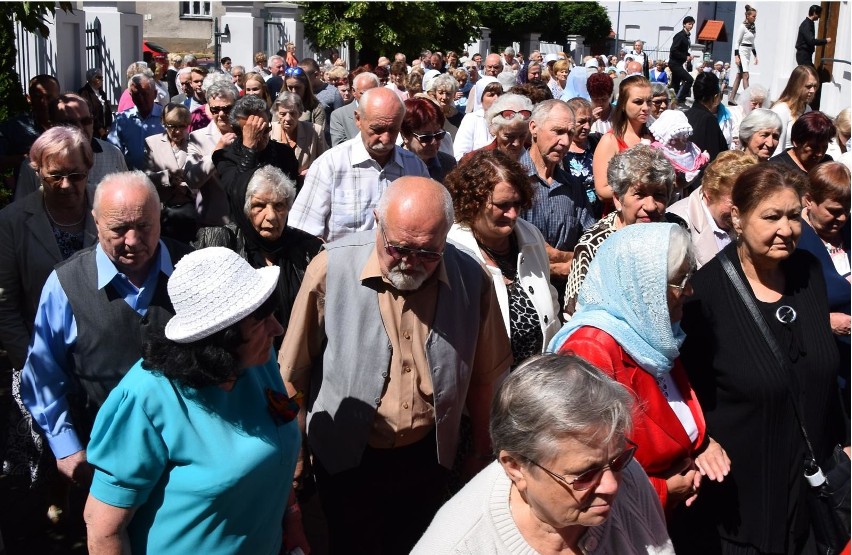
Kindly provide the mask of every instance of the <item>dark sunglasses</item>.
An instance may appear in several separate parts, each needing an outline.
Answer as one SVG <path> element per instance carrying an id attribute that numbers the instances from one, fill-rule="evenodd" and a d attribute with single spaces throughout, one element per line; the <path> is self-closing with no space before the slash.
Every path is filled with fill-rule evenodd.
<path id="1" fill-rule="evenodd" d="M 216 115 L 220 113 L 223 113 L 227 115 L 232 111 L 234 105 L 229 105 L 225 106 L 209 106 L 209 109 L 212 114 Z"/>
<path id="2" fill-rule="evenodd" d="M 88 177 L 88 173 L 78 172 L 69 172 L 71 173 L 59 174 L 43 174 L 42 178 L 45 183 L 52 186 L 60 183 L 65 179 L 72 183 L 79 183 L 86 180 Z"/>
<path id="3" fill-rule="evenodd" d="M 298 76 L 305 75 L 305 74 L 304 70 L 300 67 L 296 66 L 298 67 L 288 68 L 284 71 L 285 75 L 286 76 Z"/>
<path id="4" fill-rule="evenodd" d="M 669 101 L 666 99 L 653 99 L 652 102 L 654 106 L 658 107 L 664 104 L 668 105 Z"/>
<path id="5" fill-rule="evenodd" d="M 606 469 L 610 470 L 614 473 L 620 472 L 633 460 L 635 452 L 638 447 L 636 444 L 628 439 L 626 441 L 629 447 L 607 464 L 603 466 L 586 471 L 572 479 L 567 478 L 548 469 L 542 466 L 533 460 L 529 460 L 530 463 L 538 467 L 555 479 L 560 482 L 571 487 L 576 491 L 584 491 L 598 484 L 602 476 Z"/>
<path id="6" fill-rule="evenodd" d="M 419 134 L 415 132 L 412 132 L 412 136 L 413 134 L 421 144 L 428 144 L 434 141 L 441 142 L 447 133 L 444 129 L 439 131 L 434 133 L 424 134 Z"/>
<path id="7" fill-rule="evenodd" d="M 500 112 L 499 111 L 499 115 L 506 119 L 512 119 L 516 114 L 520 114 L 524 120 L 531 118 L 531 110 L 519 110 L 519 111 L 508 109 Z"/>
<path id="8" fill-rule="evenodd" d="M 423 262 L 434 262 L 439 260 L 443 257 L 443 252 L 437 252 L 391 244 L 388 239 L 382 226 L 380 225 L 380 230 L 382 234 L 384 242 L 384 247 L 387 254 L 395 260 L 401 260 L 406 257 L 415 257 Z"/>

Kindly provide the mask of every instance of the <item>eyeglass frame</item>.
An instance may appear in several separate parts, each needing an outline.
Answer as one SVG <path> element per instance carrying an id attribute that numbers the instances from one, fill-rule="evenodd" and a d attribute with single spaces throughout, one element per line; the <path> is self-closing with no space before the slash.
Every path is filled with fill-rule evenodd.
<path id="1" fill-rule="evenodd" d="M 531 117 L 532 111 L 524 109 L 520 110 L 505 109 L 496 114 L 508 120 L 513 119 L 517 115 L 521 115 L 522 119 L 527 120 Z"/>
<path id="2" fill-rule="evenodd" d="M 208 107 L 212 115 L 217 115 L 221 112 L 225 112 L 223 113 L 228 116 L 234 107 L 234 104 L 223 106 L 208 106 Z"/>
<path id="3" fill-rule="evenodd" d="M 444 252 L 431 251 L 423 249 L 419 249 L 391 244 L 387 237 L 383 226 L 380 223 L 378 226 L 383 238 L 385 252 L 395 260 L 399 261 L 406 257 L 412 257 L 416 258 L 422 262 L 436 262 L 442 259 Z"/>
<path id="4" fill-rule="evenodd" d="M 298 76 L 303 75 L 307 77 L 306 73 L 301 67 L 298 66 L 294 67 L 289 67 L 285 69 L 284 74 L 287 77 Z"/>
<path id="5" fill-rule="evenodd" d="M 434 142 L 437 138 L 437 142 L 441 142 L 446 135 L 447 131 L 443 129 L 433 133 L 420 134 L 412 131 L 412 135 L 417 138 L 417 139 L 421 144 L 425 145 Z M 427 137 L 430 140 L 426 141 Z"/>
<path id="6" fill-rule="evenodd" d="M 678 290 L 682 294 L 684 290 L 695 273 L 694 270 L 690 270 L 683 278 L 680 284 L 667 283 L 667 286 Z"/>
<path id="7" fill-rule="evenodd" d="M 528 462 L 539 468 L 563 485 L 567 485 L 575 491 L 586 491 L 599 484 L 604 472 L 608 469 L 613 473 L 620 472 L 635 458 L 635 453 L 638 448 L 637 444 L 629 439 L 625 438 L 628 447 L 618 455 L 602 466 L 590 469 L 569 480 L 565 475 L 558 474 L 546 468 L 532 459 L 527 458 Z M 574 484 L 581 480 L 585 475 L 591 475 L 594 479 L 588 479 L 588 486 L 575 486 Z M 613 469 L 614 464 L 620 459 L 626 456 L 626 460 L 617 469 Z"/>
<path id="8" fill-rule="evenodd" d="M 43 174 L 39 172 L 40 177 L 47 185 L 52 186 L 59 184 L 66 179 L 72 183 L 79 183 L 88 179 L 89 172 L 82 173 L 77 171 L 64 174 Z"/>

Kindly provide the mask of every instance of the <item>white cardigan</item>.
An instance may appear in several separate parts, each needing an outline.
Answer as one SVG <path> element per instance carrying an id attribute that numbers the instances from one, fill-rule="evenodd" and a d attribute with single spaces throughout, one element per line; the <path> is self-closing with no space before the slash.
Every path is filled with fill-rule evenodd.
<path id="1" fill-rule="evenodd" d="M 519 250 L 517 269 L 521 287 L 529 296 L 537 312 L 543 336 L 542 353 L 545 350 L 550 340 L 561 327 L 556 289 L 550 283 L 549 260 L 546 251 L 543 237 L 537 228 L 524 220 L 518 218 L 514 230 L 517 239 Z M 449 240 L 485 265 L 485 260 L 471 230 L 456 223 L 452 227 L 448 235 Z M 510 330 L 508 291 L 501 270 L 486 264 L 486 269 L 491 273 L 498 301 L 508 334 Z"/>

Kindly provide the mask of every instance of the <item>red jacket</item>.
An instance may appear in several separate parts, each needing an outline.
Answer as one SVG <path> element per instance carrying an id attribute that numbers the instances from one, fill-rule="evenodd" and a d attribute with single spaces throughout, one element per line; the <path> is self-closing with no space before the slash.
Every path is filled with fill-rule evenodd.
<path id="1" fill-rule="evenodd" d="M 668 474 L 673 465 L 680 465 L 685 458 L 692 458 L 697 448 L 705 442 L 706 426 L 702 412 L 680 360 L 676 359 L 671 375 L 694 418 L 698 431 L 695 442 L 691 442 L 683 427 L 659 387 L 655 378 L 640 367 L 636 363 L 608 333 L 589 326 L 577 329 L 560 348 L 560 353 L 573 352 L 586 360 L 626 387 L 633 393 L 638 402 L 633 418 L 633 431 L 630 439 L 639 445 L 635 457 L 647 474 L 661 501 L 663 507 L 667 508 L 667 488 L 664 476 Z"/>

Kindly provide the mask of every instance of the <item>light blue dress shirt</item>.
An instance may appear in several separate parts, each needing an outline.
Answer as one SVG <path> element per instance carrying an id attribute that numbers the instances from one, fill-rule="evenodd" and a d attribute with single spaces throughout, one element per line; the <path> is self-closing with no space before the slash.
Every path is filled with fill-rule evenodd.
<path id="1" fill-rule="evenodd" d="M 135 106 L 122 112 L 117 113 L 112 128 L 106 139 L 121 150 L 125 158 L 128 168 L 142 170 L 146 168 L 145 140 L 148 136 L 160 134 L 164 132 L 161 120 L 163 107 L 155 103 L 151 112 L 146 119 L 141 118 Z"/>

